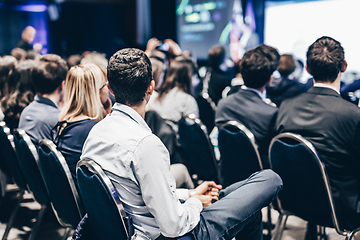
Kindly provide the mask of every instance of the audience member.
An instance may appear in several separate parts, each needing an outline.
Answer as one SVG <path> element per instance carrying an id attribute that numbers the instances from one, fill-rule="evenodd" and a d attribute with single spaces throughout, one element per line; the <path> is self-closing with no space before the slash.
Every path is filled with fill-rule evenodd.
<path id="1" fill-rule="evenodd" d="M 108 72 L 108 77 L 111 88 L 115 94 L 116 102 L 110 115 L 94 126 L 85 142 L 81 159 L 91 159 L 98 163 L 110 177 L 123 203 L 125 210 L 132 220 L 133 235 L 130 239 L 165 239 L 169 237 L 177 237 L 187 234 L 191 235 L 196 239 L 231 239 L 236 236 L 243 239 L 262 239 L 261 209 L 272 201 L 281 187 L 281 180 L 275 173 L 270 170 L 255 173 L 247 180 L 240 182 L 220 191 L 222 187 L 213 182 L 205 182 L 194 190 L 180 189 L 175 189 L 175 182 L 169 171 L 169 156 L 167 150 L 158 138 L 153 135 L 143 119 L 145 114 L 145 107 L 156 83 L 152 80 L 151 63 L 145 53 L 136 49 L 123 49 L 114 54 L 109 61 Z M 181 204 L 180 199 L 186 201 Z"/>
<path id="2" fill-rule="evenodd" d="M 81 60 L 80 63 L 83 64 L 89 63 L 93 63 L 106 69 L 108 62 L 108 61 L 105 56 L 106 55 L 101 53 L 95 52 L 91 52 L 86 54 L 85 55 Z"/>
<path id="3" fill-rule="evenodd" d="M 65 80 L 68 69 L 66 62 L 60 56 L 53 54 L 48 54 L 41 57 L 37 64 L 33 67 L 31 75 L 33 84 L 36 91 L 35 101 L 25 108 L 20 117 L 19 128 L 24 129 L 36 146 L 41 139 L 52 139 L 51 131 L 58 121 L 59 109 L 59 102 L 61 101 L 63 94 L 63 84 Z"/>
<path id="4" fill-rule="evenodd" d="M 208 57 L 209 59 L 209 67 L 208 71 L 210 72 L 210 79 L 209 79 L 207 92 L 212 101 L 217 105 L 219 100 L 222 98 L 222 93 L 225 88 L 230 85 L 232 79 L 231 75 L 225 72 L 224 65 L 226 52 L 224 46 L 216 45 L 210 49 Z M 205 88 L 205 82 L 203 86 Z"/>
<path id="5" fill-rule="evenodd" d="M 82 56 L 78 54 L 73 54 L 75 55 L 71 55 L 67 60 L 68 67 L 70 68 L 74 66 L 79 65 L 83 57 Z"/>
<path id="6" fill-rule="evenodd" d="M 9 80 L 9 78 L 14 71 L 17 63 L 17 59 L 12 56 L 5 56 L 1 58 L 0 59 L 0 100 L 6 96 L 8 94 L 7 83 Z"/>
<path id="7" fill-rule="evenodd" d="M 22 49 L 26 51 L 31 50 L 33 49 L 33 45 L 31 44 L 33 41 L 35 37 L 36 32 L 35 28 L 31 26 L 27 26 L 23 31 L 21 36 L 21 40 L 18 42 L 17 47 Z"/>
<path id="8" fill-rule="evenodd" d="M 355 105 L 348 102 L 340 97 L 340 81 L 341 73 L 345 71 L 347 67 L 347 62 L 345 61 L 344 50 L 340 43 L 332 38 L 324 36 L 318 39 L 308 48 L 307 55 L 306 69 L 314 78 L 315 82 L 314 86 L 306 92 L 292 99 L 285 100 L 280 107 L 276 124 L 277 133 L 286 132 L 292 132 L 300 134 L 307 139 L 313 144 L 321 159 L 326 166 L 337 211 L 342 218 L 341 225 L 347 228 L 353 229 L 360 226 L 360 190 L 359 186 L 360 182 L 359 168 L 360 144 L 360 109 Z"/>
<path id="9" fill-rule="evenodd" d="M 193 68 L 189 61 L 192 62 L 192 60 L 186 61 L 189 59 L 181 56 L 175 59 L 171 64 L 166 75 L 165 81 L 158 92 L 158 96 L 155 98 L 153 103 L 148 110 L 153 110 L 157 112 L 163 119 L 168 120 L 177 133 L 177 123 L 182 117 L 187 115 L 194 114 L 198 117 L 199 113 L 198 107 L 196 101 L 192 95 L 191 97 L 191 79 Z"/>
<path id="10" fill-rule="evenodd" d="M 279 107 L 281 103 L 285 99 L 294 97 L 302 93 L 307 91 L 309 89 L 305 85 L 300 83 L 297 79 L 294 79 L 291 75 L 294 71 L 296 67 L 295 60 L 292 55 L 288 54 L 281 54 L 280 61 L 279 65 L 278 70 L 281 76 L 280 78 L 273 78 L 270 83 L 266 88 L 267 95 L 271 100 L 273 102 Z"/>
<path id="11" fill-rule="evenodd" d="M 69 71 L 66 78 L 64 90 L 64 105 L 59 116 L 59 122 L 56 136 L 54 141 L 58 149 L 64 155 L 74 179 L 76 179 L 76 165 L 80 158 L 83 145 L 87 137 L 89 132 L 94 125 L 105 117 L 104 110 L 100 97 L 102 91 L 108 97 L 107 79 L 97 65 L 91 63 L 72 67 Z"/>
<path id="12" fill-rule="evenodd" d="M 234 68 L 235 78 L 232 79 L 231 82 L 230 86 L 227 86 L 222 93 L 222 97 L 224 98 L 229 95 L 237 92 L 244 84 L 244 82 L 241 73 L 241 59 L 234 64 Z"/>
<path id="13" fill-rule="evenodd" d="M 16 65 L 14 70 L 9 77 L 7 83 L 5 84 L 6 94 L 1 100 L 1 108 L 4 114 L 4 120 L 11 131 L 18 127 L 20 115 L 24 108 L 28 106 L 34 99 L 35 91 L 32 85 L 31 71 L 33 67 L 37 63 L 33 60 L 26 60 L 20 62 Z"/>
<path id="14" fill-rule="evenodd" d="M 11 56 L 15 57 L 17 60 L 18 61 L 24 61 L 26 58 L 27 53 L 24 49 L 20 48 L 14 48 L 11 52 Z"/>
<path id="15" fill-rule="evenodd" d="M 36 60 L 36 61 L 40 59 L 41 55 L 38 51 L 33 50 L 29 50 L 26 52 L 26 56 L 25 59 L 27 59 Z"/>
<path id="16" fill-rule="evenodd" d="M 220 101 L 216 112 L 215 121 L 217 127 L 219 128 L 228 121 L 237 121 L 242 124 L 253 133 L 258 146 L 264 168 L 269 168 L 268 155 L 268 148 L 271 140 L 275 135 L 274 127 L 278 110 L 277 108 L 270 105 L 265 102 L 266 98 L 266 93 L 265 88 L 269 83 L 273 73 L 278 67 L 280 55 L 276 49 L 266 45 L 261 45 L 244 53 L 241 63 L 241 72 L 244 82 L 244 86 L 237 92 L 225 98 Z"/>
<path id="17" fill-rule="evenodd" d="M 152 72 L 153 78 L 155 82 L 155 86 L 154 91 L 147 105 L 147 109 L 151 109 L 153 107 L 151 107 L 158 95 L 158 91 L 163 83 L 164 81 L 164 77 L 166 68 L 163 62 L 161 61 L 156 57 L 151 56 L 150 59 L 152 66 Z"/>

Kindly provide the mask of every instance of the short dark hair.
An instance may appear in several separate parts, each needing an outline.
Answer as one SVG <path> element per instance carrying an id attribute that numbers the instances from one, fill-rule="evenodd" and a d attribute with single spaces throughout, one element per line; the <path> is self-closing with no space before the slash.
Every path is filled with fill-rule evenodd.
<path id="1" fill-rule="evenodd" d="M 343 66 L 345 57 L 344 54 L 344 50 L 340 43 L 331 37 L 324 36 L 319 38 L 308 48 L 307 55 L 307 67 L 310 73 L 314 78 L 315 81 L 320 82 L 334 82 L 336 79 Z"/>
<path id="2" fill-rule="evenodd" d="M 42 56 L 38 62 L 33 68 L 31 74 L 34 87 L 37 93 L 44 94 L 49 94 L 54 92 L 61 85 L 63 80 L 65 80 L 67 74 L 68 68 L 66 61 L 59 56 L 55 54 L 48 54 Z"/>
<path id="3" fill-rule="evenodd" d="M 267 82 L 269 81 L 272 74 L 277 68 L 279 64 L 280 55 L 276 49 L 272 47 L 263 44 L 255 48 L 246 51 L 241 60 L 241 72 L 244 82 L 245 86 L 252 88 L 260 88 L 266 85 Z"/>
<path id="4" fill-rule="evenodd" d="M 110 58 L 109 63 L 107 67 L 107 75 L 110 86 L 114 93 L 116 102 L 128 105 L 136 105 L 140 103 L 144 100 L 147 89 L 149 86 L 152 79 L 152 70 L 151 63 L 149 59 L 145 53 L 141 50 L 134 48 L 127 48 L 118 51 Z"/>
<path id="5" fill-rule="evenodd" d="M 215 45 L 210 49 L 208 54 L 209 66 L 210 67 L 214 69 L 218 69 L 219 67 L 223 62 L 226 54 L 225 47 L 221 45 Z"/>
<path id="6" fill-rule="evenodd" d="M 278 70 L 281 76 L 287 76 L 291 74 L 295 70 L 296 66 L 295 60 L 291 54 L 282 54 L 280 58 L 279 67 L 278 65 Z"/>

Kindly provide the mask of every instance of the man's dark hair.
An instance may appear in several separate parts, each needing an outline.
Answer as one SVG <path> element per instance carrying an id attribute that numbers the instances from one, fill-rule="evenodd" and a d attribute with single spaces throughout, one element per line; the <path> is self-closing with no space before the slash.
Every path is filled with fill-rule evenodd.
<path id="1" fill-rule="evenodd" d="M 345 57 L 344 56 L 344 50 L 340 43 L 331 37 L 323 36 L 315 41 L 308 49 L 307 54 L 307 67 L 310 73 L 314 78 L 315 81 L 320 82 L 334 82 L 336 79 L 343 66 Z"/>
<path id="2" fill-rule="evenodd" d="M 141 103 L 144 99 L 146 91 L 149 86 L 152 79 L 152 69 L 150 60 L 144 52 L 138 49 L 132 48 L 128 48 L 117 51 L 110 59 L 107 68 L 107 75 L 110 86 L 113 91 L 115 96 L 116 102 L 132 106 Z"/>
<path id="3" fill-rule="evenodd" d="M 280 55 L 276 49 L 272 47 L 263 44 L 253 49 L 251 49 L 246 52 L 241 60 L 241 72 L 244 82 L 245 86 L 257 89 L 263 87 L 269 81 L 272 74 L 277 68 L 279 64 Z"/>
<path id="4" fill-rule="evenodd" d="M 219 69 L 219 67 L 223 62 L 225 58 L 226 53 L 225 51 L 225 47 L 221 45 L 216 45 L 210 49 L 208 54 L 209 66 L 210 67 L 213 69 Z"/>
<path id="5" fill-rule="evenodd" d="M 291 54 L 282 54 L 280 58 L 280 60 L 278 68 L 278 72 L 279 72 L 281 76 L 285 77 L 289 75 L 295 71 L 296 67 L 296 65 L 295 60 Z"/>
<path id="6" fill-rule="evenodd" d="M 63 80 L 65 80 L 67 74 L 68 68 L 66 61 L 59 56 L 55 54 L 48 54 L 41 57 L 38 63 L 33 67 L 31 75 L 32 75 L 32 79 L 34 87 L 37 93 L 44 94 L 49 94 L 54 92 L 61 85 Z"/>

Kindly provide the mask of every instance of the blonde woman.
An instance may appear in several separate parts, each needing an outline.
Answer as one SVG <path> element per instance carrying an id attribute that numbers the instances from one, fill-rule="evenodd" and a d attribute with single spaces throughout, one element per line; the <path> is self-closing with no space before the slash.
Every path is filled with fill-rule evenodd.
<path id="1" fill-rule="evenodd" d="M 59 119 L 60 121 L 57 126 L 57 135 L 54 141 L 57 146 L 59 151 L 63 154 L 69 166 L 71 172 L 75 179 L 76 173 L 76 165 L 80 157 L 83 145 L 91 129 L 96 123 L 104 118 L 111 110 L 111 103 L 109 99 L 107 84 L 106 72 L 96 65 L 91 63 L 72 67 L 67 74 L 64 91 L 64 105 L 60 113 Z"/>

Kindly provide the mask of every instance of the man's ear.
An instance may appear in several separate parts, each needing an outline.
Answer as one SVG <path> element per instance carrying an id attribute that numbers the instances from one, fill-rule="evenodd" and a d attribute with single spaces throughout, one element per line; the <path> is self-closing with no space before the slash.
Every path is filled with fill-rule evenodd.
<path id="1" fill-rule="evenodd" d="M 107 86 L 110 93 L 115 96 L 115 95 L 112 89 L 111 88 L 109 83 L 108 82 Z"/>
<path id="2" fill-rule="evenodd" d="M 60 93 L 64 90 L 65 86 L 65 82 L 67 81 L 63 80 L 61 84 L 58 88 L 58 92 Z"/>
<path id="3" fill-rule="evenodd" d="M 152 80 L 151 81 L 146 92 L 146 94 L 151 95 L 152 95 L 153 92 L 155 87 L 155 82 L 156 81 Z"/>
<path id="4" fill-rule="evenodd" d="M 305 67 L 306 71 L 310 74 L 310 72 L 306 63 Z"/>
<path id="5" fill-rule="evenodd" d="M 341 72 L 345 72 L 347 68 L 347 62 L 345 59 L 342 67 Z"/>

